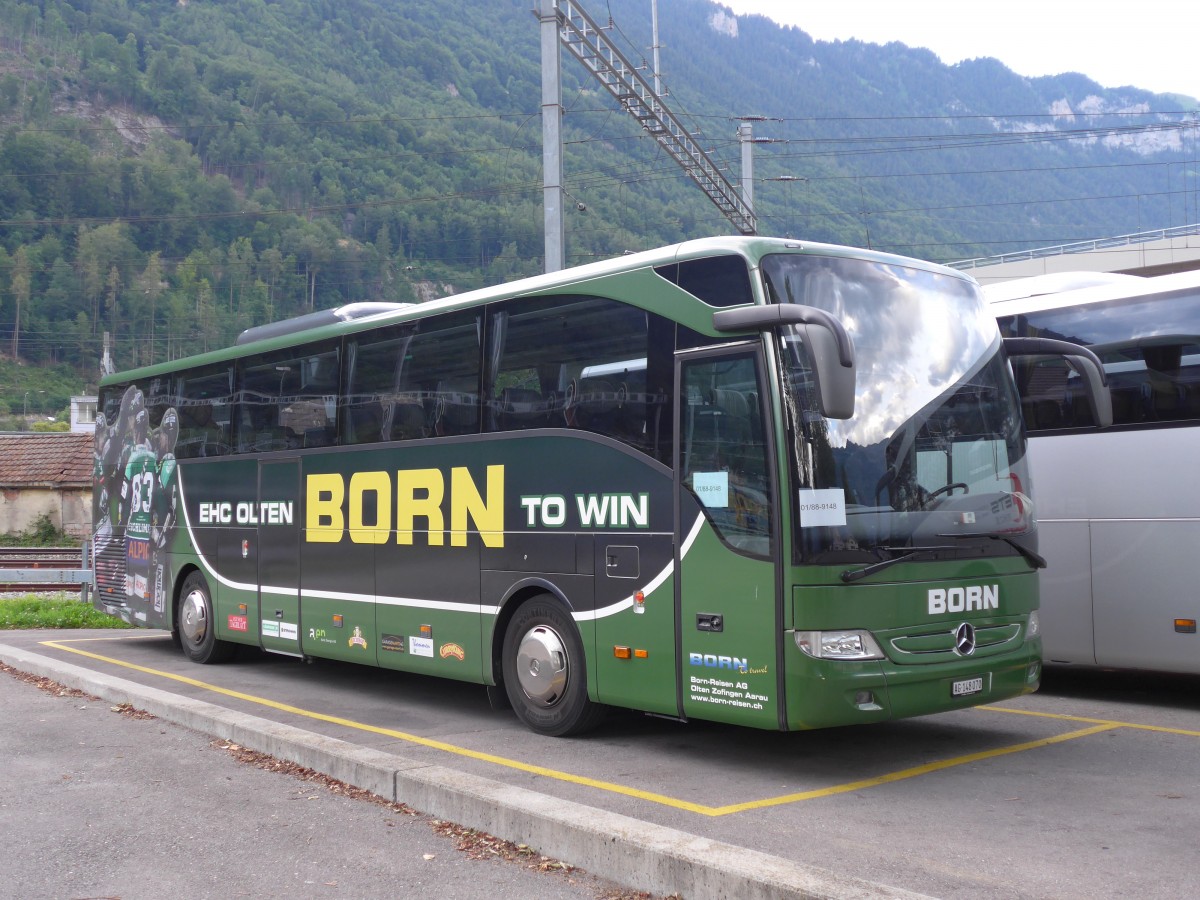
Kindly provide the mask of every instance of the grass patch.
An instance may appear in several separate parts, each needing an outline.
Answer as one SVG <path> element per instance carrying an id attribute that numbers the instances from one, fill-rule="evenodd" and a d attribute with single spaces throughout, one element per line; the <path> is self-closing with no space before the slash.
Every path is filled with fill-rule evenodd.
<path id="1" fill-rule="evenodd" d="M 0 597 L 0 629 L 67 629 L 90 628 L 127 628 L 131 627 L 121 620 L 98 611 L 78 599 L 61 595 L 24 595 L 12 598 Z"/>
<path id="2" fill-rule="evenodd" d="M 71 547 L 80 545 L 79 539 L 71 536 L 62 531 L 50 518 L 48 514 L 41 514 L 26 531 L 18 534 L 0 534 L 0 546 L 23 547 Z"/>

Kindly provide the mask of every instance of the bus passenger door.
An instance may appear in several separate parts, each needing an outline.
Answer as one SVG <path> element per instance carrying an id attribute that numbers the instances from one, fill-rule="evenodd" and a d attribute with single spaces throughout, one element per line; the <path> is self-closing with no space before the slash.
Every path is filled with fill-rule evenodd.
<path id="1" fill-rule="evenodd" d="M 262 647 L 266 650 L 300 656 L 299 628 L 300 538 L 299 461 L 295 458 L 259 462 L 258 507 L 251 512 L 258 524 L 259 582 L 259 631 Z"/>
<path id="2" fill-rule="evenodd" d="M 719 350 L 682 353 L 677 357 L 676 501 L 680 702 L 685 716 L 769 728 L 780 727 L 780 711 L 784 709 L 779 666 L 783 624 L 779 565 L 780 541 L 777 477 L 761 352 L 757 344 Z"/>

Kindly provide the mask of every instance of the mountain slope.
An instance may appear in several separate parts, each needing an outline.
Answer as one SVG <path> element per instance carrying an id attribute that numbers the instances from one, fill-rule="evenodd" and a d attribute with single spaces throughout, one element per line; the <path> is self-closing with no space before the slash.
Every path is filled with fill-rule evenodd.
<path id="1" fill-rule="evenodd" d="M 243 0 L 165 3 L 136 0 L 0 0 L 0 346 L 27 361 L 67 360 L 91 370 L 105 329 L 113 334 L 119 367 L 225 344 L 244 326 L 361 299 L 411 300 L 533 273 L 542 269 L 539 26 L 526 0 Z M 762 115 L 755 134 L 777 142 L 756 146 L 756 197 L 762 232 L 865 245 L 940 260 L 1178 224 L 1195 214 L 1196 125 L 1175 99 L 1129 88 L 1108 92 L 1079 75 L 1023 80 L 992 59 L 945 67 L 931 53 L 897 44 L 826 43 L 759 17 L 734 18 L 707 0 L 675 0 L 661 18 L 664 67 L 672 106 L 688 113 L 733 181 L 738 178 L 737 116 Z M 563 55 L 570 263 L 733 229 L 699 191 L 568 54 Z M 610 33 L 639 59 L 651 42 L 645 0 L 592 0 L 591 15 L 618 24 Z"/>

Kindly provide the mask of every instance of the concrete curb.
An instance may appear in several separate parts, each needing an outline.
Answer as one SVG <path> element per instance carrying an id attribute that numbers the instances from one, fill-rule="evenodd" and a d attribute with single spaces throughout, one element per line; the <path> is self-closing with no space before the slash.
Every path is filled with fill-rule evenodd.
<path id="1" fill-rule="evenodd" d="M 419 762 L 139 684 L 0 643 L 0 661 L 20 671 L 42 676 L 117 704 L 126 703 L 172 722 L 312 769 L 435 816 L 536 848 L 539 852 L 634 888 L 663 894 L 678 893 L 688 900 L 780 900 L 784 898 L 835 898 L 839 900 L 918 900 L 922 895 L 807 866 L 761 852 L 716 841 L 440 766 Z"/>

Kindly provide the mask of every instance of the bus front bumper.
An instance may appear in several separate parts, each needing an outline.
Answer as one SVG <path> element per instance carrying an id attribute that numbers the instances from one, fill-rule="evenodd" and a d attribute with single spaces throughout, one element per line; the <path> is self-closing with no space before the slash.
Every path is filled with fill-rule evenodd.
<path id="1" fill-rule="evenodd" d="M 798 730 L 884 721 L 961 709 L 1000 701 L 1037 691 L 1042 673 L 1040 640 L 1029 640 L 1019 649 L 1002 655 L 979 658 L 966 657 L 952 662 L 898 666 L 885 659 L 857 662 L 792 658 L 787 688 L 788 730 Z"/>

